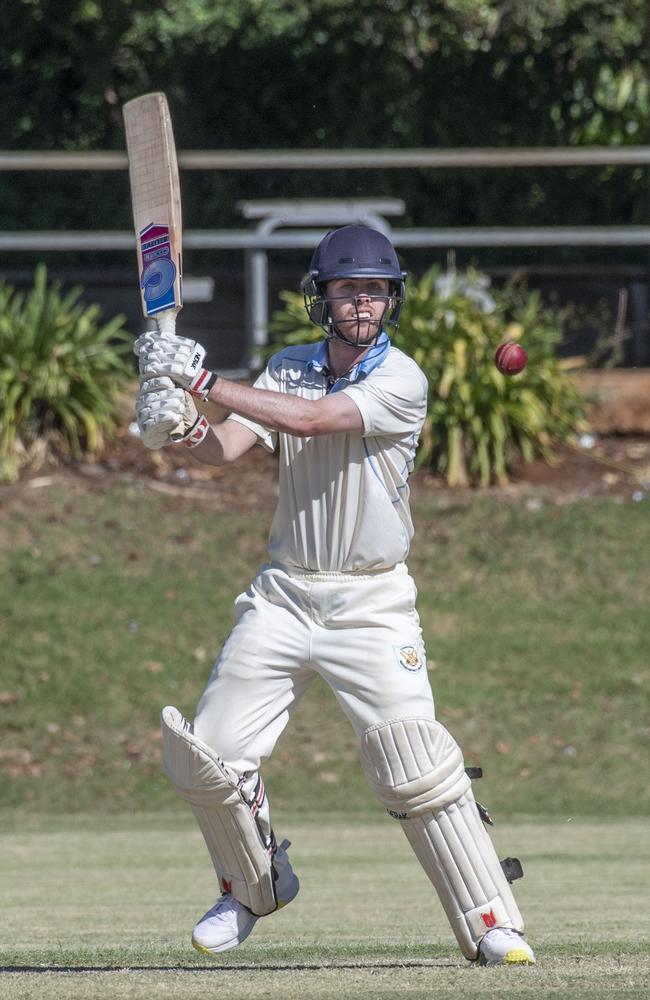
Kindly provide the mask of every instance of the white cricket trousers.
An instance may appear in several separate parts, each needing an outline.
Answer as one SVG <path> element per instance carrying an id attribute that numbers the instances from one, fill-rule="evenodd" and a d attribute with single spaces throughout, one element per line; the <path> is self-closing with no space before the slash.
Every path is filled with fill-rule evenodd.
<path id="1" fill-rule="evenodd" d="M 223 648 L 198 706 L 194 732 L 237 773 L 252 783 L 262 761 L 268 758 L 304 692 L 318 673 L 328 684 L 359 737 L 371 725 L 390 719 L 413 716 L 433 720 L 435 716 L 419 619 L 415 606 L 417 590 L 403 562 L 390 570 L 361 574 L 291 572 L 275 564 L 263 566 L 247 591 L 237 598 L 234 605 L 237 622 Z"/>

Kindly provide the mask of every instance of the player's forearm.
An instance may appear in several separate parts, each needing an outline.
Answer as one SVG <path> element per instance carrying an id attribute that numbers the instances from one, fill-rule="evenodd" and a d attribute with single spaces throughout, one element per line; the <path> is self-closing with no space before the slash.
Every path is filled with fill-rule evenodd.
<path id="1" fill-rule="evenodd" d="M 314 423 L 317 418 L 317 410 L 313 401 L 277 392 L 244 386 L 219 377 L 207 396 L 211 401 L 232 412 L 261 424 L 267 428 L 299 436 L 306 436 L 314 432 Z"/>
<path id="2" fill-rule="evenodd" d="M 170 336 L 152 336 L 149 331 L 136 340 L 134 349 L 140 360 L 140 374 L 143 379 L 166 377 L 195 397 L 208 399 L 229 411 L 261 424 L 271 429 L 302 437 L 331 431 L 331 427 L 322 425 L 320 401 L 309 400 L 283 393 L 243 386 L 223 378 L 204 367 L 205 349 L 200 345 L 185 338 Z"/>
<path id="3" fill-rule="evenodd" d="M 228 458 L 226 451 L 222 442 L 215 431 L 215 427 L 211 426 L 206 436 L 202 442 L 191 450 L 192 456 L 203 463 L 216 466 L 221 466 L 226 464 L 233 459 Z"/>
<path id="4" fill-rule="evenodd" d="M 240 446 L 228 437 L 225 423 L 212 424 L 204 440 L 198 445 L 192 448 L 191 455 L 203 463 L 215 466 L 222 466 L 235 461 L 248 449 Z"/>

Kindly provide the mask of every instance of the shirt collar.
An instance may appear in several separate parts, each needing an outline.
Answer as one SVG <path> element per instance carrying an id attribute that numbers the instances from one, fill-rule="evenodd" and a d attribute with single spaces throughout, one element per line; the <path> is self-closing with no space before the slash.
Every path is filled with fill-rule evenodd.
<path id="1" fill-rule="evenodd" d="M 390 349 L 390 339 L 383 329 L 366 355 L 341 378 L 348 384 L 354 383 L 367 376 L 384 361 Z M 328 340 L 319 343 L 313 356 L 307 364 L 308 370 L 314 370 L 319 373 L 328 374 Z"/>
<path id="2" fill-rule="evenodd" d="M 314 370 L 320 373 L 327 369 L 327 364 L 328 354 L 327 349 L 328 343 L 326 339 L 318 343 L 315 347 L 315 352 L 313 356 L 307 363 L 307 370 Z"/>

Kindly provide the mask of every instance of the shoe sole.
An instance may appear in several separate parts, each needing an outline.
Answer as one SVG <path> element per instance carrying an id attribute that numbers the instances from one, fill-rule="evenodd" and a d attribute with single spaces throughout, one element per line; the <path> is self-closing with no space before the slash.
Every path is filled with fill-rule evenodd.
<path id="1" fill-rule="evenodd" d="M 535 964 L 535 959 L 530 956 L 524 949 L 513 949 L 504 956 L 501 964 L 510 965 L 510 964 L 533 965 Z"/>
<path id="2" fill-rule="evenodd" d="M 203 954 L 210 955 L 216 954 L 220 949 L 210 949 L 200 944 L 192 937 L 191 942 L 192 945 L 195 950 Z"/>
<path id="3" fill-rule="evenodd" d="M 508 952 L 499 961 L 489 961 L 480 953 L 478 963 L 482 967 L 495 967 L 507 965 L 532 965 L 536 964 L 536 959 L 532 957 L 525 949 L 517 948 L 519 949 L 513 949 Z"/>

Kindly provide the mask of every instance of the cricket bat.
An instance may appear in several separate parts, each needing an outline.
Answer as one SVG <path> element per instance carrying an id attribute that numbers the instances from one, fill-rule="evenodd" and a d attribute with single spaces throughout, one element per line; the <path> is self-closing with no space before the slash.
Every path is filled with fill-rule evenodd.
<path id="1" fill-rule="evenodd" d="M 140 294 L 144 317 L 154 318 L 161 333 L 174 333 L 178 314 L 182 307 L 182 222 L 180 188 L 176 152 L 171 119 L 166 98 L 163 93 L 149 93 L 127 102 L 123 109 L 128 157 L 132 205 L 136 242 Z M 173 438 L 182 437 L 184 429 L 180 428 Z"/>
<path id="2" fill-rule="evenodd" d="M 151 93 L 131 100 L 123 107 L 128 157 L 132 204 L 137 251 L 140 291 L 144 317 L 156 319 L 161 329 L 174 328 L 176 316 L 182 307 L 182 225 L 179 175 L 171 119 L 165 94 Z"/>

